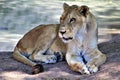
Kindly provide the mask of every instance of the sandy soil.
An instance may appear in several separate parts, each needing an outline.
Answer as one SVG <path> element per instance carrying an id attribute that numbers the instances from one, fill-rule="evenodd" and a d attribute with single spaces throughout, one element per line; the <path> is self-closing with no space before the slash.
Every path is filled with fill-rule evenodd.
<path id="1" fill-rule="evenodd" d="M 31 75 L 31 67 L 28 66 L 16 61 L 12 58 L 12 52 L 0 52 L 0 80 L 120 80 L 120 49 L 120 34 L 117 34 L 113 35 L 111 40 L 104 42 L 103 42 L 98 45 L 100 50 L 107 55 L 107 62 L 103 65 L 101 66 L 99 71 L 96 73 L 89 75 L 81 75 L 78 73 L 71 71 L 66 63 L 67 62 L 59 62 L 56 64 L 52 64 L 44 65 L 45 69 L 46 70 L 42 73 L 34 75 Z"/>

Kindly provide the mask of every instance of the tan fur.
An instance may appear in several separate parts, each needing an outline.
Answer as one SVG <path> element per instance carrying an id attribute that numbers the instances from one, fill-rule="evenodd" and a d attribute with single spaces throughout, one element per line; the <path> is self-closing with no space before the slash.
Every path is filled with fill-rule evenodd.
<path id="1" fill-rule="evenodd" d="M 76 5 L 69 6 L 68 4 L 64 3 L 63 8 L 64 10 L 62 15 L 60 19 L 60 24 L 53 24 L 45 25 L 41 25 L 33 29 L 24 35 L 24 37 L 19 41 L 14 50 L 13 55 L 14 59 L 15 59 L 21 62 L 30 66 L 34 66 L 38 63 L 33 62 L 36 61 L 40 61 L 46 63 L 55 63 L 62 60 L 66 52 L 66 59 L 68 64 L 72 70 L 77 71 L 83 73 L 89 74 L 95 72 L 97 72 L 99 66 L 105 62 L 106 58 L 106 56 L 99 51 L 97 47 L 97 32 L 96 34 L 97 29 L 97 25 L 93 15 L 89 12 L 89 8 L 86 6 L 80 6 L 80 7 Z M 83 57 L 88 62 L 86 63 L 84 62 Z"/>
<path id="2" fill-rule="evenodd" d="M 97 24 L 95 19 L 92 13 L 90 12 L 88 7 L 84 5 L 79 7 L 80 6 L 75 5 L 69 6 L 68 4 L 64 4 L 64 11 L 60 19 L 60 24 L 59 35 L 63 41 L 64 42 L 68 45 L 67 46 L 66 59 L 68 64 L 72 70 L 79 72 L 83 74 L 84 73 L 88 74 L 93 73 L 98 71 L 98 67 L 106 61 L 106 56 L 98 50 L 97 45 Z"/>
<path id="3" fill-rule="evenodd" d="M 60 38 L 59 40 L 58 34 L 59 24 L 51 24 L 49 25 L 41 25 L 33 29 L 26 34 L 24 36 L 18 43 L 15 48 L 14 52 L 13 53 L 13 57 L 17 60 L 31 66 L 35 66 L 36 64 L 36 63 L 32 61 L 36 60 L 34 61 L 39 61 L 47 63 L 56 63 L 57 59 L 57 58 L 54 54 L 55 52 L 59 52 L 58 55 L 59 53 L 62 57 L 61 53 L 65 53 L 65 45 L 61 40 Z M 27 55 L 28 55 L 28 58 L 24 56 Z"/>

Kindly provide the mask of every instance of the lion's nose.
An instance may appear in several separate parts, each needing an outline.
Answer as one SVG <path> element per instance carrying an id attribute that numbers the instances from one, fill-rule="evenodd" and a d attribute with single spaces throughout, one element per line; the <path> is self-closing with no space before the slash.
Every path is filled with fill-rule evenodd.
<path id="1" fill-rule="evenodd" d="M 67 32 L 65 31 L 61 31 L 60 32 L 62 35 Z"/>

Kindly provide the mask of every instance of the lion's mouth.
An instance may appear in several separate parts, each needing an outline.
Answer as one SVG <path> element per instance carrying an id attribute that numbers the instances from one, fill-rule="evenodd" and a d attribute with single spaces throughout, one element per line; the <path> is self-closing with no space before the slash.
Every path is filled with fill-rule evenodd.
<path id="1" fill-rule="evenodd" d="M 72 40 L 73 38 L 74 37 L 70 37 L 68 38 L 62 37 L 64 40 L 69 41 L 67 40 Z"/>

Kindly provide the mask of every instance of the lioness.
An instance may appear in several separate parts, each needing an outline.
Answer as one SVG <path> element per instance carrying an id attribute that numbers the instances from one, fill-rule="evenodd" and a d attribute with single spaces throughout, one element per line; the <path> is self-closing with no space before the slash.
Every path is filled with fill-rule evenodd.
<path id="1" fill-rule="evenodd" d="M 84 5 L 83 6 L 79 6 L 75 5 L 70 6 L 64 2 L 63 7 L 64 10 L 61 17 L 60 18 L 60 24 L 41 25 L 33 29 L 26 34 L 25 35 L 18 43 L 15 48 L 13 53 L 13 57 L 17 60 L 22 62 L 23 63 L 29 65 L 33 67 L 33 72 L 34 74 L 43 71 L 43 69 L 42 65 L 38 64 L 35 62 L 33 61 L 40 61 L 46 63 L 55 63 L 58 61 L 62 61 L 65 55 L 66 55 L 66 60 L 71 69 L 78 72 L 83 73 L 89 74 L 98 71 L 98 67 L 106 61 L 106 56 L 98 50 L 97 45 L 97 24 L 95 19 L 91 12 L 90 12 L 88 7 Z"/>

